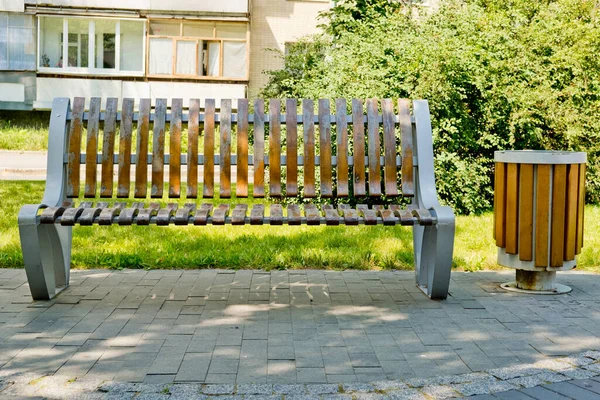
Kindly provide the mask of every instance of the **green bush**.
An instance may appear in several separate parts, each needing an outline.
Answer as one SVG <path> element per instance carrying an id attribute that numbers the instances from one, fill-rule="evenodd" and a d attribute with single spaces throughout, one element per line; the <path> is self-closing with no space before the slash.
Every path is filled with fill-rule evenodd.
<path id="1" fill-rule="evenodd" d="M 341 0 L 324 15 L 324 34 L 302 39 L 285 58 L 282 70 L 266 72 L 271 79 L 261 94 L 266 97 L 327 98 L 343 97 L 424 98 L 429 100 L 432 117 L 438 186 L 441 198 L 462 214 L 481 213 L 492 205 L 493 152 L 500 149 L 542 149 L 588 151 L 587 202 L 598 203 L 600 198 L 600 21 L 597 2 L 590 0 L 564 0 L 531 2 L 527 0 L 442 0 L 439 9 L 427 10 L 385 0 Z"/>

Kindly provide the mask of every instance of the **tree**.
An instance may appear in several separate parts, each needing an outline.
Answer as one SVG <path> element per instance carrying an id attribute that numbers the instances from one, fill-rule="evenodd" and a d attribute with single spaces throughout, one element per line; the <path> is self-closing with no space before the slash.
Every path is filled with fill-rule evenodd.
<path id="1" fill-rule="evenodd" d="M 426 13 L 410 4 L 380 0 L 340 1 L 324 15 L 325 33 L 302 40 L 285 56 L 282 70 L 268 72 L 270 79 L 262 94 L 271 97 L 321 98 L 350 97 L 428 98 L 431 107 L 436 158 L 436 175 L 441 198 L 462 213 L 477 213 L 492 208 L 493 151 L 500 149 L 533 149 L 584 150 L 588 152 L 587 201 L 600 203 L 600 40 L 600 27 L 597 0 L 561 0 L 534 2 L 527 0 L 442 0 L 439 9 Z"/>

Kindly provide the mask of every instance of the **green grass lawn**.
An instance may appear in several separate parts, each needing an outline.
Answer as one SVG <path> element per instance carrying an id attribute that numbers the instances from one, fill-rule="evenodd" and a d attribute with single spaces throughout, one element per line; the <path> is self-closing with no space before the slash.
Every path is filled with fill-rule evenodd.
<path id="1" fill-rule="evenodd" d="M 242 228 L 230 226 L 146 227 L 79 227 L 74 228 L 73 252 L 72 261 L 74 267 L 87 268 L 235 268 L 291 269 L 312 268 L 339 269 L 413 269 L 412 229 L 404 227 L 308 227 L 303 225 L 299 227 L 246 226 Z M 17 224 L 17 213 L 22 204 L 41 202 L 44 182 L 24 182 L 0 181 L 0 267 L 23 267 Z M 457 226 L 454 261 L 454 268 L 469 271 L 500 268 L 496 263 L 496 249 L 492 236 L 492 213 L 479 216 L 461 216 L 457 218 Z M 600 271 L 600 207 L 588 206 L 586 210 L 585 245 L 579 260 L 579 269 Z M 251 198 L 236 202 L 256 203 Z"/>
<path id="2" fill-rule="evenodd" d="M 33 151 L 46 150 L 48 141 L 48 128 L 50 117 L 50 112 L 16 111 L 0 111 L 0 149 L 7 150 L 31 150 Z"/>

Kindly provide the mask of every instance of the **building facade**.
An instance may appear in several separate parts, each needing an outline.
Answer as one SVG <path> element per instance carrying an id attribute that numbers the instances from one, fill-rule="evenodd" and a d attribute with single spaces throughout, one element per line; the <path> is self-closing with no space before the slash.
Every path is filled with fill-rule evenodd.
<path id="1" fill-rule="evenodd" d="M 0 0 L 0 109 L 49 109 L 54 97 L 174 98 L 216 98 L 241 98 L 255 95 L 267 80 L 262 71 L 280 67 L 282 60 L 271 49 L 284 51 L 285 45 L 305 35 L 317 32 L 317 14 L 329 7 L 329 0 L 229 0 L 218 2 L 211 0 L 120 0 Z"/>

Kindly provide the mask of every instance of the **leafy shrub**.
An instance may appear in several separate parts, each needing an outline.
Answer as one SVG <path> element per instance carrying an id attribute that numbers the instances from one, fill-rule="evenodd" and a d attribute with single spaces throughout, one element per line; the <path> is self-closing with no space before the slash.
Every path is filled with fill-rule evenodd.
<path id="1" fill-rule="evenodd" d="M 546 149 L 588 151 L 587 202 L 600 202 L 600 21 L 597 2 L 590 0 L 515 0 L 508 2 L 497 0 L 442 0 L 439 8 L 428 12 L 403 3 L 384 0 L 341 0 L 324 15 L 324 34 L 306 38 L 291 49 L 281 70 L 266 72 L 271 79 L 261 94 L 266 97 L 325 98 L 345 97 L 424 98 L 429 100 L 432 117 L 438 186 L 442 199 L 463 214 L 479 213 L 490 208 L 492 203 L 493 153 L 500 149 Z"/>

